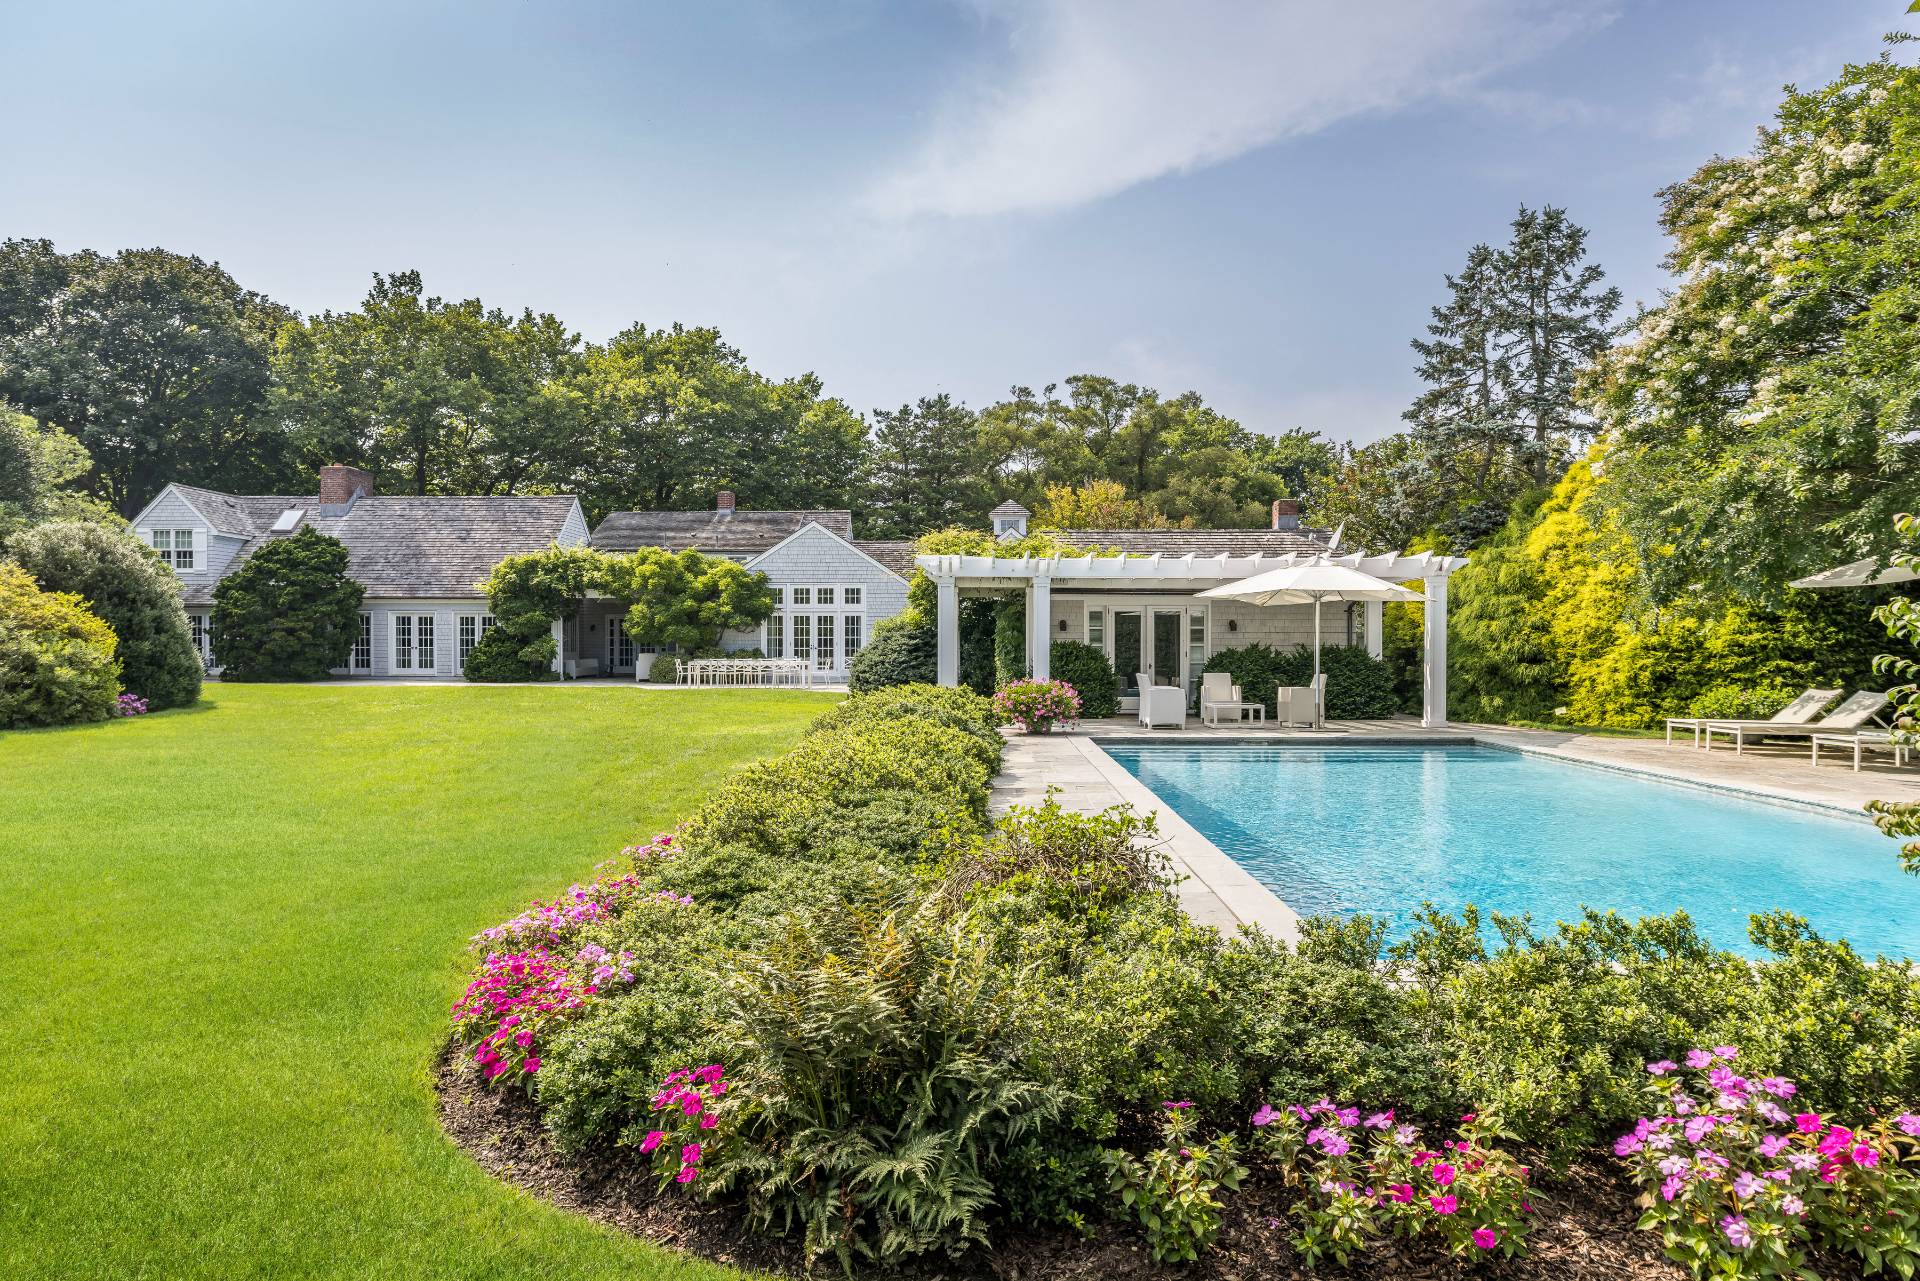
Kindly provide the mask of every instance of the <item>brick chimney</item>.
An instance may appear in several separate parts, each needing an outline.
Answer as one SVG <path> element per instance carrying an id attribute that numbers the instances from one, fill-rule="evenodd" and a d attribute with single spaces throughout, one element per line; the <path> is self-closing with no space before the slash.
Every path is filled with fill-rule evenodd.
<path id="1" fill-rule="evenodd" d="M 722 514 L 731 514 L 735 511 L 736 503 L 735 492 L 727 490 L 717 491 L 715 502 L 716 511 Z"/>
<path id="2" fill-rule="evenodd" d="M 1298 500 L 1283 499 L 1274 501 L 1272 505 L 1272 521 L 1271 528 L 1275 530 L 1290 530 L 1300 528 L 1302 505 Z"/>
<path id="3" fill-rule="evenodd" d="M 356 467 L 340 464 L 322 466 L 319 471 L 319 504 L 322 515 L 344 515 L 358 497 L 373 495 L 374 481 L 370 473 Z"/>

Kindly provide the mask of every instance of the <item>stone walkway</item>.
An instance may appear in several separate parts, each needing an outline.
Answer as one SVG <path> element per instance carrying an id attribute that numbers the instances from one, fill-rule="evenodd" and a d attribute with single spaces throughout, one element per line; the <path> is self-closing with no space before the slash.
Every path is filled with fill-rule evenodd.
<path id="1" fill-rule="evenodd" d="M 1122 803 L 1155 816 L 1165 850 L 1184 879 L 1177 892 L 1193 919 L 1229 930 L 1245 924 L 1290 941 L 1297 937 L 1298 917 L 1282 900 L 1242 869 L 1104 752 L 1095 740 L 1302 742 L 1484 742 L 1526 752 L 1759 798 L 1815 807 L 1866 822 L 1862 807 L 1869 799 L 1920 800 L 1920 770 L 1912 763 L 1895 771 L 1887 754 L 1870 757 L 1857 774 L 1847 754 L 1826 758 L 1816 770 L 1806 743 L 1752 747 L 1737 756 L 1729 745 L 1701 751 L 1682 738 L 1669 746 L 1659 739 L 1623 738 L 1484 726 L 1457 726 L 1428 731 L 1411 718 L 1369 722 L 1330 722 L 1324 731 L 1262 730 L 1255 727 L 1205 727 L 1191 721 L 1187 729 L 1146 731 L 1128 719 L 1089 722 L 1078 732 L 1037 736 L 1009 735 L 1002 771 L 993 783 L 992 804 L 997 813 L 1012 805 L 1038 805 L 1055 788 L 1061 806 L 1089 814 Z"/>

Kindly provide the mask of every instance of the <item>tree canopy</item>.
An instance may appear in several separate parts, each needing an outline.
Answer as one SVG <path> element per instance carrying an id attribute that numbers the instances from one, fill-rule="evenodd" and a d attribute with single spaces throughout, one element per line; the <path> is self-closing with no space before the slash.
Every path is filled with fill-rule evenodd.
<path id="1" fill-rule="evenodd" d="M 307 680 L 324 678 L 332 668 L 345 667 L 358 627 L 363 588 L 347 575 L 349 554 L 342 542 L 305 525 L 294 534 L 268 540 L 215 587 L 211 632 L 212 647 L 226 680 Z"/>

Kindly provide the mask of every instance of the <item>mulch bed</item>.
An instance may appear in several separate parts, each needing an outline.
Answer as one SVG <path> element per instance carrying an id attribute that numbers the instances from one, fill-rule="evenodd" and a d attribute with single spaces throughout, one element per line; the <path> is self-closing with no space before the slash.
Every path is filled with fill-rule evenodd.
<path id="1" fill-rule="evenodd" d="M 1274 1181 L 1251 1178 L 1229 1202 L 1226 1222 L 1216 1247 L 1195 1265 L 1155 1265 L 1137 1231 L 1104 1223 L 1090 1242 L 1064 1232 L 1003 1233 L 993 1248 L 954 1262 L 936 1258 L 897 1273 L 921 1281 L 1167 1281 L 1170 1276 L 1199 1281 L 1269 1281 L 1346 1276 L 1414 1281 L 1472 1276 L 1510 1281 L 1686 1281 L 1687 1273 L 1663 1257 L 1654 1235 L 1637 1231 L 1631 1191 L 1605 1168 L 1589 1168 L 1562 1184 L 1536 1188 L 1536 1221 L 1525 1258 L 1467 1264 L 1441 1254 L 1384 1242 L 1346 1271 L 1328 1264 L 1310 1272 L 1286 1244 L 1288 1195 Z M 485 1089 L 468 1066 L 449 1055 L 439 1071 L 440 1113 L 446 1132 L 489 1172 L 554 1204 L 653 1242 L 732 1266 L 790 1276 L 806 1275 L 803 1257 L 790 1243 L 748 1230 L 734 1209 L 681 1195 L 658 1195 L 653 1172 L 626 1150 L 577 1156 L 559 1153 L 529 1102 L 518 1095 Z M 815 1276 L 838 1276 L 839 1265 L 830 1258 L 816 1266 Z"/>

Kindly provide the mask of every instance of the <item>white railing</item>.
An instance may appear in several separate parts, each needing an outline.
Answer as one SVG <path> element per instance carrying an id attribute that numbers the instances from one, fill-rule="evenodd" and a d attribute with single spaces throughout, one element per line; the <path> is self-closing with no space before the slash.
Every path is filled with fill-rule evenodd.
<path id="1" fill-rule="evenodd" d="M 682 660 L 678 665 L 678 683 L 689 686 L 783 686 L 810 687 L 813 682 L 813 663 L 805 659 L 723 658 L 713 659 Z"/>

